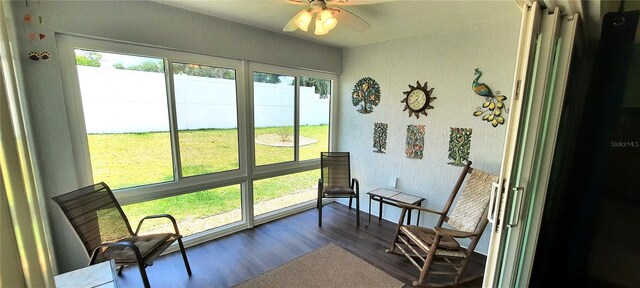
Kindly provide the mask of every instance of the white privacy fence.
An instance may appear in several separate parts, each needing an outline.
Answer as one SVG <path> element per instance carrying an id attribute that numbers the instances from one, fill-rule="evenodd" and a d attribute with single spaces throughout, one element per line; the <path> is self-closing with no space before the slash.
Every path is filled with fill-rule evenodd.
<path id="1" fill-rule="evenodd" d="M 78 66 L 78 72 L 87 133 L 116 133 L 162 131 L 169 131 L 168 110 L 164 74 L 160 73 L 82 66 Z M 178 127 L 181 130 L 217 128 L 237 128 L 236 92 L 235 81 L 231 80 L 181 75 L 174 75 L 174 81 Z M 293 124 L 294 110 L 294 87 L 283 84 L 254 83 L 254 120 L 256 127 L 289 126 Z M 301 87 L 300 96 L 300 125 L 310 125 L 329 124 L 329 99 L 322 99 L 316 94 L 313 87 Z"/>

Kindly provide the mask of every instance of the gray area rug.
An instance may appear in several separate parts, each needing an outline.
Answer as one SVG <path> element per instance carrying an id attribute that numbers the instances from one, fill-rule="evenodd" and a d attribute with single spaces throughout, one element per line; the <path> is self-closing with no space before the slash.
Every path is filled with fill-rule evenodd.
<path id="1" fill-rule="evenodd" d="M 382 287 L 386 288 L 403 287 L 404 283 L 396 279 L 333 243 L 330 243 L 291 261 L 239 284 L 233 287 L 239 288 L 260 287 L 362 287 Z"/>

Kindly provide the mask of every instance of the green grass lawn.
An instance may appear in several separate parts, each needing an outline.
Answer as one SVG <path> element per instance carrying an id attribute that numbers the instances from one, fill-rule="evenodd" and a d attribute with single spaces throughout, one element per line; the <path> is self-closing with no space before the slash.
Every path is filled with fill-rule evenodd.
<path id="1" fill-rule="evenodd" d="M 149 133 L 95 134 L 88 135 L 94 181 L 103 181 L 114 189 L 169 181 L 173 181 L 170 137 L 168 132 Z M 184 130 L 179 133 L 181 157 L 184 177 L 190 176 L 239 169 L 237 129 Z M 240 208 L 240 184 L 224 187 L 128 205 L 123 208 L 133 224 L 146 215 L 166 213 L 172 214 L 179 221 L 210 216 Z M 254 198 L 256 202 L 265 201 L 314 186 L 319 178 L 319 170 L 314 170 L 290 175 L 260 180 L 254 182 Z M 328 150 L 328 125 L 300 126 L 301 136 L 317 139 L 318 142 L 300 148 L 300 159 L 308 159 L 319 158 L 320 152 Z M 258 165 L 293 161 L 293 148 L 269 146 L 256 144 L 256 161 Z M 255 135 L 278 133 L 283 128 L 277 127 L 256 129 Z"/>

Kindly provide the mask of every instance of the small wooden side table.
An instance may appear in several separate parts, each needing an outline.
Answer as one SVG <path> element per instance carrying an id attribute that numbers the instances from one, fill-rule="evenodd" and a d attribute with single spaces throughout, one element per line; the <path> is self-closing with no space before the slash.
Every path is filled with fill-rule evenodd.
<path id="1" fill-rule="evenodd" d="M 385 188 L 378 188 L 374 190 L 366 193 L 369 195 L 369 209 L 368 224 L 364 227 L 367 228 L 371 221 L 371 206 L 372 200 L 376 201 L 380 203 L 379 208 L 379 212 L 378 219 L 380 223 L 381 217 L 384 203 L 385 204 L 391 205 L 399 208 L 398 203 L 408 204 L 417 206 L 421 206 L 425 199 L 423 198 L 407 194 L 397 190 Z M 407 219 L 407 224 L 410 224 L 412 211 L 410 208 Z M 420 225 L 419 224 L 420 213 L 418 212 L 416 223 L 416 225 Z"/>
<path id="2" fill-rule="evenodd" d="M 55 284 L 57 288 L 117 288 L 118 286 L 115 277 L 115 264 L 113 260 L 110 260 L 85 267 L 55 276 L 54 277 Z"/>

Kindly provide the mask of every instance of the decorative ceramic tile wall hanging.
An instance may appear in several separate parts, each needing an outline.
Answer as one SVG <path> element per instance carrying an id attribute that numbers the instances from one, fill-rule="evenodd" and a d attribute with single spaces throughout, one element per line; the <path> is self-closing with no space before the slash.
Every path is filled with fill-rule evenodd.
<path id="1" fill-rule="evenodd" d="M 407 133 L 405 154 L 408 158 L 417 159 L 422 159 L 423 157 L 424 140 L 425 130 L 425 125 L 407 125 Z"/>
<path id="2" fill-rule="evenodd" d="M 381 93 L 379 84 L 375 80 L 370 77 L 364 77 L 357 82 L 354 87 L 352 94 L 352 104 L 357 107 L 357 111 L 364 114 L 372 113 L 374 107 L 378 105 L 380 101 Z"/>
<path id="3" fill-rule="evenodd" d="M 372 151 L 378 153 L 386 153 L 382 150 L 386 150 L 387 138 L 387 134 L 388 124 L 386 123 L 374 123 L 373 142 L 373 146 L 376 150 Z"/>
<path id="4" fill-rule="evenodd" d="M 472 130 L 471 128 L 455 128 L 451 127 L 450 130 L 449 148 L 448 153 L 448 159 L 453 160 L 447 164 L 457 166 L 465 166 L 467 161 L 469 160 Z"/>
<path id="5" fill-rule="evenodd" d="M 477 117 L 482 116 L 482 120 L 491 123 L 494 128 L 505 123 L 503 111 L 508 113 L 508 109 L 506 109 L 504 103 L 507 99 L 505 95 L 500 95 L 500 91 L 492 92 L 489 86 L 484 83 L 478 82 L 483 73 L 476 67 L 474 75 L 476 76 L 472 83 L 472 90 L 478 95 L 484 97 L 484 101 L 481 107 L 477 107 L 473 115 Z"/>
<path id="6" fill-rule="evenodd" d="M 402 93 L 405 94 L 405 98 L 400 102 L 405 104 L 403 111 L 409 110 L 408 114 L 410 118 L 414 114 L 418 120 L 420 114 L 427 116 L 426 109 L 431 109 L 435 108 L 429 104 L 437 98 L 435 97 L 430 97 L 433 92 L 434 88 L 428 89 L 426 81 L 422 87 L 420 82 L 416 80 L 416 86 L 409 85 L 409 90 Z"/>

